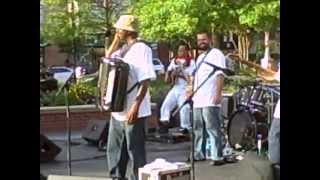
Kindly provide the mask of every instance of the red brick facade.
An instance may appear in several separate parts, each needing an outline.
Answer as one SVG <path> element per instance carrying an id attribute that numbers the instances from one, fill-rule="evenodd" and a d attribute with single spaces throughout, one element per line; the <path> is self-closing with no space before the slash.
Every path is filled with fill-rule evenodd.
<path id="1" fill-rule="evenodd" d="M 41 133 L 50 132 L 58 132 L 65 131 L 66 129 L 66 116 L 65 109 L 62 108 L 64 107 L 60 107 L 56 109 L 52 108 L 49 109 L 45 108 L 40 109 L 40 131 Z M 70 126 L 72 130 L 81 130 L 85 128 L 90 120 L 108 120 L 110 116 L 110 112 L 101 112 L 97 109 L 93 107 L 88 106 L 87 108 L 78 109 L 76 108 L 71 108 L 70 113 L 70 118 L 71 126 Z"/>
<path id="2" fill-rule="evenodd" d="M 82 130 L 86 128 L 90 120 L 110 120 L 110 112 L 101 112 L 93 105 L 87 105 L 85 106 L 70 106 L 70 112 L 71 130 Z M 66 122 L 67 124 L 66 118 L 65 107 L 50 107 L 48 108 L 40 108 L 40 133 L 57 132 L 61 132 L 66 130 Z M 158 114 L 157 109 L 155 105 L 153 105 L 153 116 L 150 116 L 147 124 L 148 128 L 156 128 L 158 124 Z"/>

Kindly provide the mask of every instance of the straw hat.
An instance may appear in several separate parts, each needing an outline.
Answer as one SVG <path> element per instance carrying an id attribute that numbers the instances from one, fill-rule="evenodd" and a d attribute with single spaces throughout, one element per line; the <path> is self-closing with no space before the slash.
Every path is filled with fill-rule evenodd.
<path id="1" fill-rule="evenodd" d="M 115 24 L 114 26 L 115 28 L 129 31 L 137 32 L 137 19 L 132 15 L 122 15 Z"/>

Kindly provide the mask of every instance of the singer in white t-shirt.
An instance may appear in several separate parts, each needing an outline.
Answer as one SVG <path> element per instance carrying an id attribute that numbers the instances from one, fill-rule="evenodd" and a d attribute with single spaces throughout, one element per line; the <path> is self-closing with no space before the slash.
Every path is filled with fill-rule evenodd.
<path id="1" fill-rule="evenodd" d="M 225 55 L 218 49 L 214 48 L 210 48 L 211 39 L 209 33 L 205 32 L 197 33 L 197 41 L 198 49 L 203 51 L 198 57 L 196 63 L 196 70 L 194 73 L 193 82 L 193 91 L 199 90 L 193 95 L 193 111 L 194 135 L 194 159 L 197 161 L 205 160 L 206 156 L 205 147 L 208 137 L 212 145 L 212 149 L 210 155 L 211 165 L 220 165 L 225 164 L 222 155 L 222 133 L 220 127 L 220 111 L 222 96 L 222 89 L 223 87 L 225 74 L 220 70 L 215 69 L 212 65 L 222 68 L 226 67 Z M 214 70 L 215 72 L 205 83 L 203 86 L 199 87 Z M 209 136 L 205 136 L 206 133 Z"/>

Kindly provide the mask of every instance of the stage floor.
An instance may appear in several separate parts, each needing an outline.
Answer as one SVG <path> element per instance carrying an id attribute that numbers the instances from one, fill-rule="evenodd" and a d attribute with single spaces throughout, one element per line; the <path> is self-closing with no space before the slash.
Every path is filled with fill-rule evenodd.
<path id="1" fill-rule="evenodd" d="M 197 162 L 195 164 L 196 180 L 273 180 L 273 174 L 270 162 L 263 158 L 259 157 L 253 152 L 249 152 L 245 155 L 244 159 L 236 163 L 215 167 L 209 165 L 209 161 Z M 72 157 L 72 175 L 76 176 L 99 177 L 106 177 L 106 165 L 105 152 L 101 151 L 98 151 L 96 147 L 87 144 L 85 140 L 81 139 L 79 134 L 75 133 L 72 137 L 72 141 L 75 145 L 71 145 Z M 190 149 L 190 142 L 184 142 L 175 144 L 152 142 L 146 142 L 147 158 L 148 163 L 151 162 L 157 158 L 163 158 L 170 162 L 186 162 Z M 64 134 L 54 134 L 46 136 L 53 141 L 57 145 L 62 148 L 61 153 L 57 156 L 55 161 L 40 164 L 40 173 L 46 176 L 50 174 L 63 175 L 67 175 L 67 148 Z"/>

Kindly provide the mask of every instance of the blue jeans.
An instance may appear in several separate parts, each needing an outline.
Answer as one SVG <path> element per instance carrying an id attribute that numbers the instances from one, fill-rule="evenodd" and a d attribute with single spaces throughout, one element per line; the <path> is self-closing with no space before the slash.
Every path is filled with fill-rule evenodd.
<path id="1" fill-rule="evenodd" d="M 205 159 L 205 155 L 206 153 L 205 151 L 207 134 L 211 141 L 212 147 L 213 148 L 212 153 L 212 160 L 221 160 L 223 159 L 222 154 L 222 135 L 220 123 L 221 123 L 220 116 L 220 107 L 206 107 L 202 108 L 194 108 L 194 112 L 193 116 L 194 120 L 193 122 L 194 128 L 194 159 L 197 160 L 201 160 Z"/>
<path id="2" fill-rule="evenodd" d="M 125 122 L 119 121 L 111 117 L 109 131 L 106 154 L 107 158 L 107 165 L 108 171 L 111 177 L 124 179 L 127 171 L 128 177 L 129 180 L 138 180 L 138 168 L 143 167 L 146 163 L 145 138 L 145 133 L 144 124 L 145 118 L 139 118 L 135 124 L 131 125 L 127 125 Z"/>
<path id="3" fill-rule="evenodd" d="M 274 120 L 272 122 L 268 137 L 268 148 L 269 154 L 268 152 L 269 160 L 272 161 L 274 163 L 280 163 L 280 119 L 276 118 L 274 118 Z"/>

